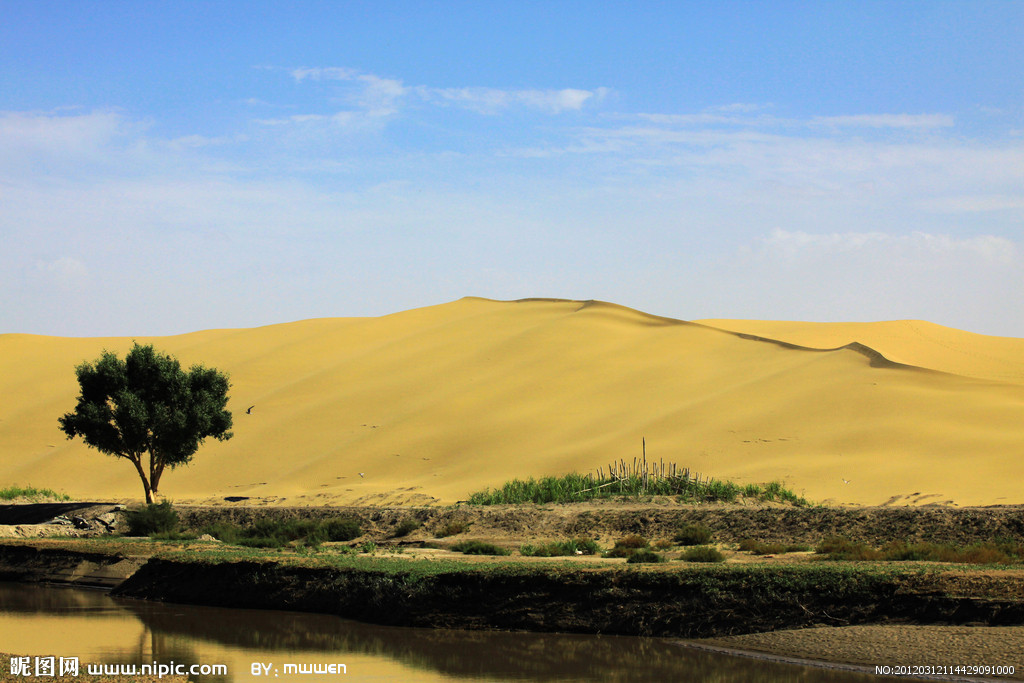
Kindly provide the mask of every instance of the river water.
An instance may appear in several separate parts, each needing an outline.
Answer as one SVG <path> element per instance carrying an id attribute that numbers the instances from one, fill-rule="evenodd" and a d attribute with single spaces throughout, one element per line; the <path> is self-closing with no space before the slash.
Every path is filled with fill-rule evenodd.
<path id="1" fill-rule="evenodd" d="M 686 681 L 770 683 L 864 683 L 878 679 L 865 674 L 757 660 L 689 649 L 670 639 L 440 630 L 374 626 L 327 615 L 203 607 L 114 598 L 101 591 L 0 582 L 0 652 L 68 659 L 78 657 L 82 675 L 89 664 L 227 665 L 227 675 L 193 675 L 196 681 L 377 681 L 389 683 L 451 681 L 468 682 L 507 681 L 539 682 L 600 681 Z M 334 663 L 338 673 L 306 674 L 285 673 L 319 668 L 326 671 Z M 10 673 L 8 660 L 2 657 L 0 677 Z"/>

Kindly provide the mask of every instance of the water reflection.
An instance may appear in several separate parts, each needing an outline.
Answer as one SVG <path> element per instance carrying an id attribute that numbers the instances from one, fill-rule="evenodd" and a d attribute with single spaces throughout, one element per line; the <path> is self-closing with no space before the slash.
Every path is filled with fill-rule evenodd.
<path id="1" fill-rule="evenodd" d="M 186 606 L 114 598 L 96 591 L 0 583 L 0 651 L 79 656 L 95 662 L 228 663 L 232 681 L 258 680 L 251 673 L 252 662 L 345 662 L 348 680 L 413 681 L 595 681 L 629 682 L 679 680 L 716 682 L 749 681 L 756 683 L 815 683 L 825 681 L 852 683 L 874 680 L 873 676 L 752 660 L 687 649 L 666 639 L 438 630 L 373 626 L 326 615 Z M 210 682 L 214 676 L 197 679 Z"/>

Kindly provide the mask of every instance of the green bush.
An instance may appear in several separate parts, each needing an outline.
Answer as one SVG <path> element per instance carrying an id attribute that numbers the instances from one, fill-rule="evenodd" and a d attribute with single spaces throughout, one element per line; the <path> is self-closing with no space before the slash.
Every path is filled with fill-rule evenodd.
<path id="1" fill-rule="evenodd" d="M 47 499 L 62 501 L 69 501 L 70 497 L 65 494 L 56 492 L 50 489 L 39 489 L 32 486 L 23 487 L 17 485 L 13 485 L 0 490 L 0 500 L 13 500 L 19 498 L 25 498 L 30 500 Z"/>
<path id="2" fill-rule="evenodd" d="M 628 563 L 656 563 L 665 562 L 666 558 L 664 556 L 647 549 L 635 549 L 628 557 L 626 561 Z"/>
<path id="3" fill-rule="evenodd" d="M 438 538 L 442 538 L 460 534 L 466 531 L 471 525 L 471 523 L 459 521 L 454 521 L 446 524 L 437 530 L 434 535 Z"/>
<path id="4" fill-rule="evenodd" d="M 468 502 L 474 505 L 487 505 L 533 503 L 539 504 L 579 502 L 601 498 L 626 497 L 675 496 L 681 502 L 722 501 L 733 502 L 741 495 L 762 500 L 785 500 L 797 505 L 809 505 L 807 501 L 786 489 L 777 481 L 763 487 L 756 485 L 741 486 L 732 482 L 685 477 L 649 477 L 636 472 L 614 478 L 574 473 L 564 475 L 524 480 L 515 479 L 507 482 L 500 488 L 483 490 L 470 495 Z"/>
<path id="5" fill-rule="evenodd" d="M 149 504 L 143 507 L 130 510 L 126 513 L 127 535 L 132 536 L 149 536 L 153 534 L 173 532 L 177 531 L 179 526 L 179 515 L 168 500 L 157 504 Z"/>
<path id="6" fill-rule="evenodd" d="M 823 540 L 815 549 L 816 554 L 829 554 L 829 559 L 858 561 L 882 559 L 882 553 L 860 541 L 853 541 L 847 538 L 838 536 L 833 536 Z"/>
<path id="7" fill-rule="evenodd" d="M 331 518 L 322 522 L 323 530 L 327 540 L 333 542 L 339 542 L 348 541 L 356 538 L 364 534 L 358 520 L 345 518 Z"/>
<path id="8" fill-rule="evenodd" d="M 678 530 L 673 539 L 677 544 L 685 546 L 705 545 L 711 541 L 713 535 L 711 530 L 701 525 L 686 525 Z"/>
<path id="9" fill-rule="evenodd" d="M 605 553 L 605 557 L 628 557 L 638 550 L 648 548 L 650 543 L 646 538 L 636 535 L 629 535 L 616 541 L 612 549 Z"/>
<path id="10" fill-rule="evenodd" d="M 422 525 L 421 521 L 411 518 L 405 518 L 397 525 L 393 533 L 393 537 L 403 537 L 420 528 Z"/>
<path id="11" fill-rule="evenodd" d="M 333 518 L 321 521 L 306 519 L 277 520 L 268 518 L 255 521 L 251 526 L 243 527 L 226 522 L 216 522 L 203 528 L 203 531 L 226 543 L 250 547 L 271 548 L 284 547 L 292 542 L 315 547 L 325 542 L 349 541 L 363 534 L 357 519 Z"/>
<path id="12" fill-rule="evenodd" d="M 466 554 L 481 555 L 507 555 L 511 553 L 508 550 L 491 544 L 476 540 L 468 540 L 457 543 L 451 547 L 452 550 Z"/>
<path id="13" fill-rule="evenodd" d="M 724 562 L 726 558 L 720 551 L 713 547 L 709 546 L 696 546 L 686 551 L 680 558 L 682 561 L 693 562 L 713 563 Z"/>
<path id="14" fill-rule="evenodd" d="M 739 544 L 739 551 L 750 552 L 755 555 L 774 555 L 795 552 L 802 552 L 810 550 L 810 546 L 803 544 L 786 544 L 774 542 L 764 542 L 752 539 L 742 539 Z"/>
<path id="15" fill-rule="evenodd" d="M 520 554 L 526 556 L 551 557 L 559 556 L 592 555 L 599 551 L 597 544 L 592 539 L 578 538 L 562 542 L 549 543 L 541 546 L 525 545 L 520 547 Z"/>

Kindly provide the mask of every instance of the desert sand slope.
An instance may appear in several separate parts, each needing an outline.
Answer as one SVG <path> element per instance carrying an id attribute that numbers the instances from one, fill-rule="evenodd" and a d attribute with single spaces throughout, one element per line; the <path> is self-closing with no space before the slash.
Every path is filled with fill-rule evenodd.
<path id="1" fill-rule="evenodd" d="M 819 323 L 776 321 L 730 320 L 701 320 L 703 324 L 726 330 L 783 341 L 797 345 L 820 349 L 838 348 L 853 343 L 864 344 L 894 361 L 971 377 L 1024 384 L 1024 339 L 981 335 L 917 320 L 908 320 L 862 323 Z"/>
<path id="2" fill-rule="evenodd" d="M 865 504 L 954 501 L 960 504 L 1024 503 L 1024 385 L 882 363 L 863 346 L 823 352 L 752 339 L 710 327 L 657 317 L 606 303 L 545 300 L 502 302 L 471 298 L 377 318 L 312 320 L 245 330 L 214 330 L 141 341 L 152 342 L 187 365 L 198 362 L 230 372 L 234 439 L 204 444 L 191 466 L 166 473 L 161 493 L 179 501 L 242 496 L 285 504 L 455 501 L 511 478 L 594 470 L 612 460 L 637 457 L 644 436 L 649 457 L 675 461 L 712 476 L 752 483 L 780 479 L 812 499 Z M 63 438 L 56 417 L 73 408 L 78 391 L 73 367 L 107 349 L 124 353 L 131 339 L 72 339 L 9 334 L 0 336 L 0 481 L 54 487 L 82 497 L 140 497 L 142 489 L 131 466 Z"/>

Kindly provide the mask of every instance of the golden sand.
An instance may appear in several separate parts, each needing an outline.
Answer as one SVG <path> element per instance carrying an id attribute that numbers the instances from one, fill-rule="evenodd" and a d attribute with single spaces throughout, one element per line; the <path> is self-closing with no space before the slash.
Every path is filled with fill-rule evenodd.
<path id="1" fill-rule="evenodd" d="M 511 478 L 590 471 L 620 457 L 632 461 L 646 437 L 648 458 L 677 462 L 704 474 L 745 483 L 780 480 L 813 500 L 853 504 L 954 502 L 961 505 L 1024 503 L 1024 340 L 986 337 L 914 321 L 834 325 L 737 321 L 698 324 L 657 317 L 607 303 L 548 300 L 501 302 L 468 297 L 452 303 L 375 318 L 321 319 L 243 330 L 212 330 L 177 336 L 137 339 L 178 357 L 185 366 L 198 362 L 229 372 L 235 437 L 227 442 L 206 442 L 191 465 L 165 474 L 160 493 L 177 501 L 212 501 L 235 495 L 280 504 L 452 502 Z M 58 432 L 57 418 L 74 407 L 78 389 L 73 366 L 108 349 L 123 355 L 133 339 L 63 338 L 8 334 L 0 340 L 0 486 L 15 483 L 60 489 L 80 498 L 139 498 L 142 488 L 131 465 L 100 454 Z"/>

